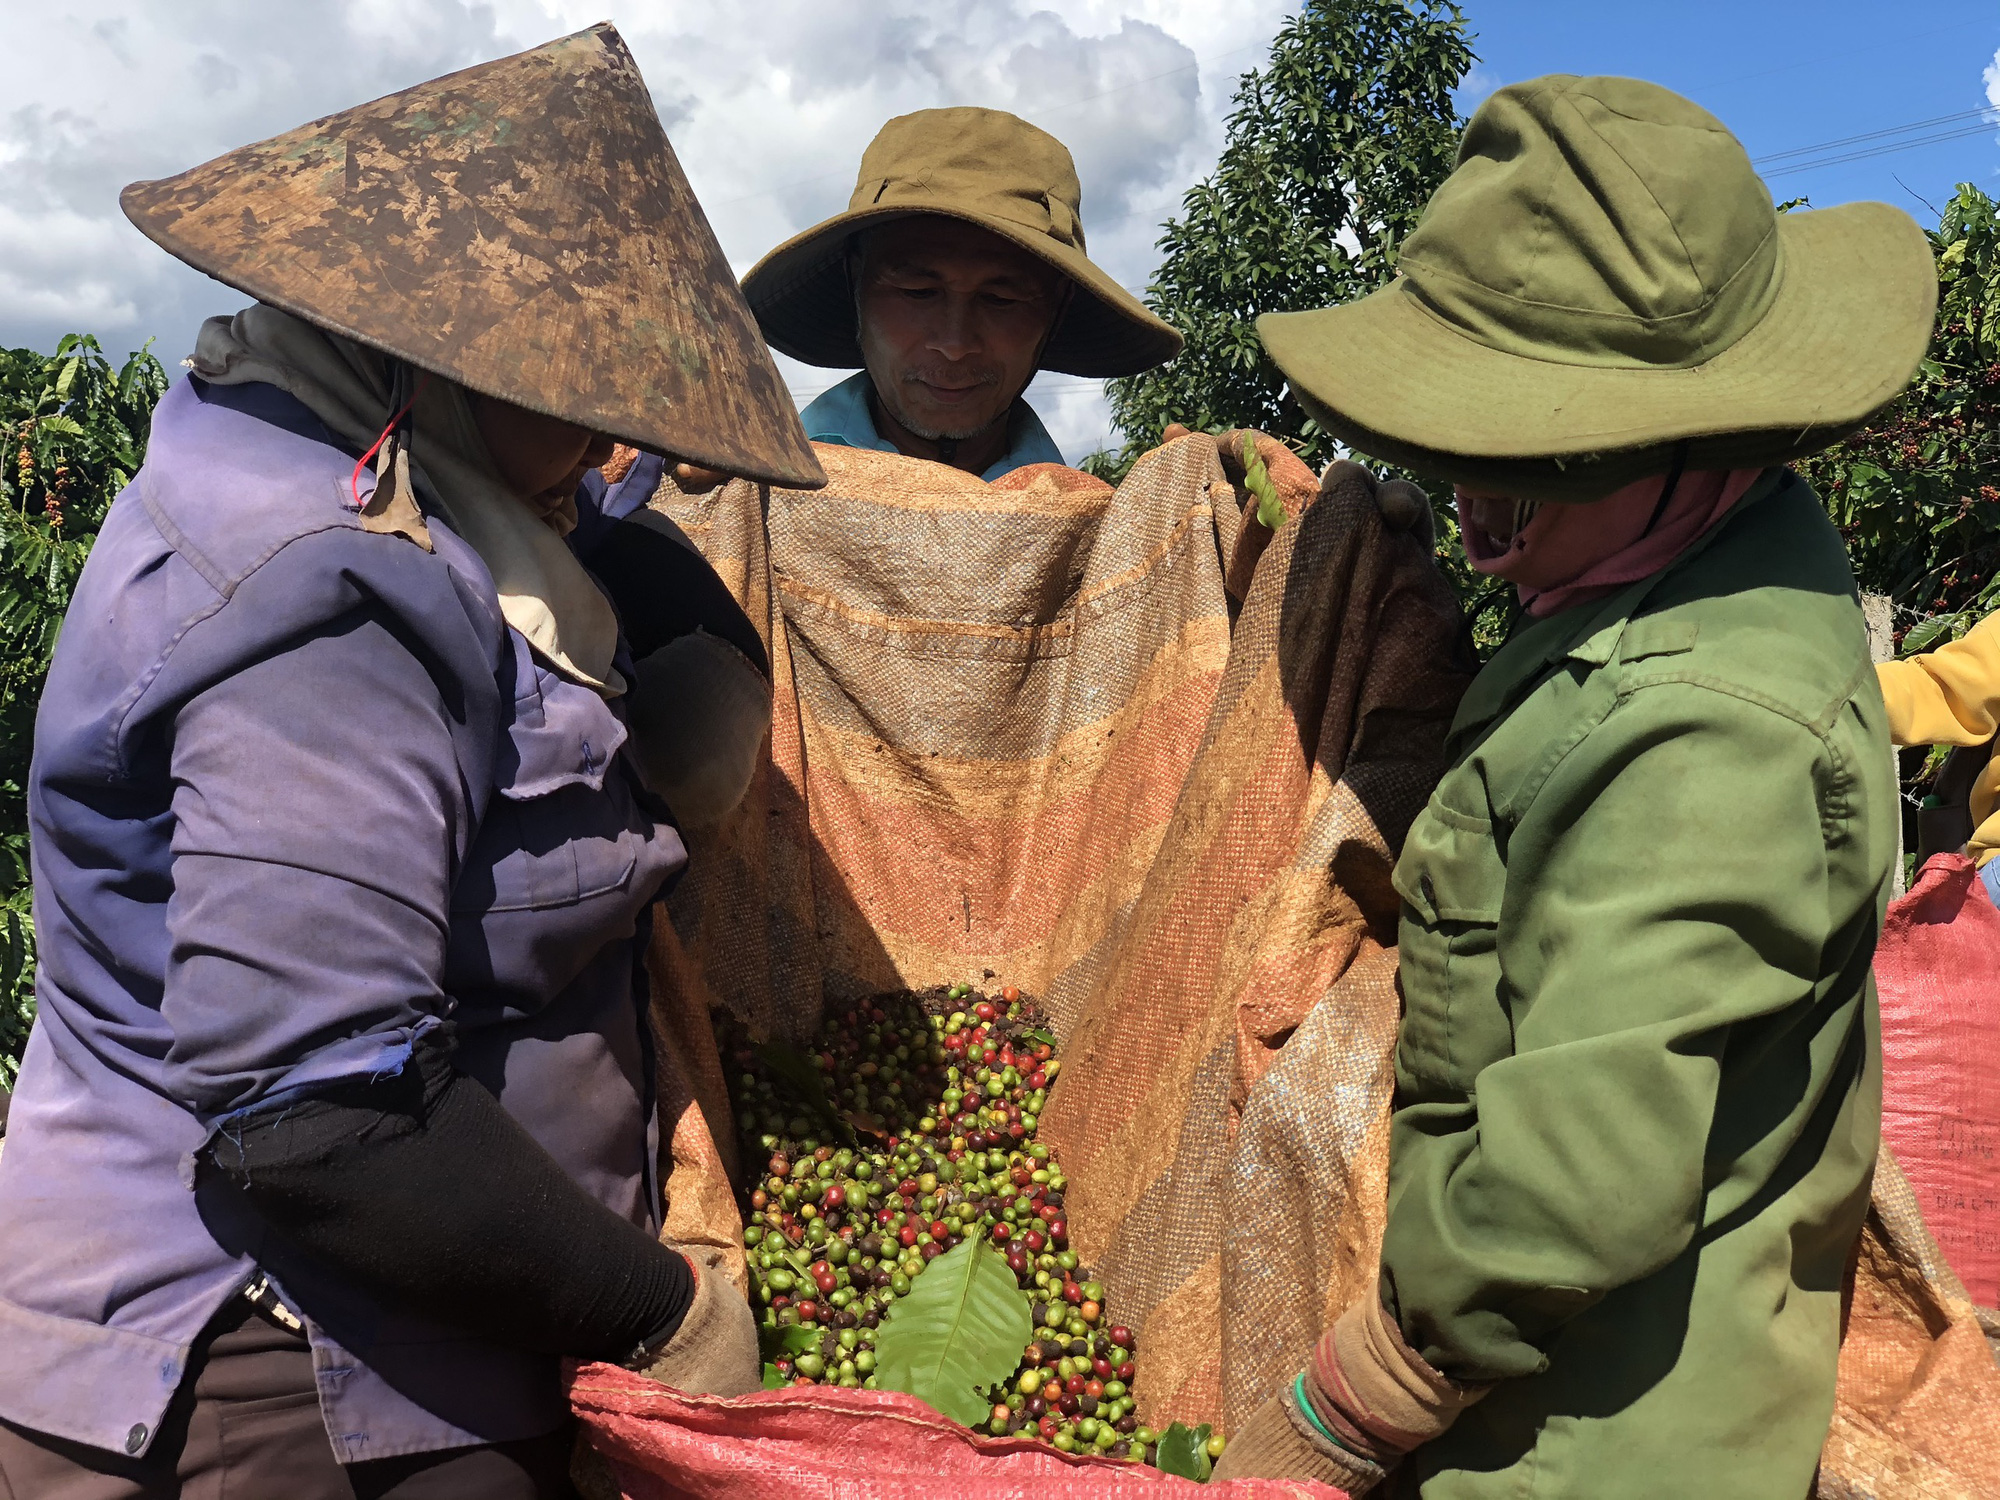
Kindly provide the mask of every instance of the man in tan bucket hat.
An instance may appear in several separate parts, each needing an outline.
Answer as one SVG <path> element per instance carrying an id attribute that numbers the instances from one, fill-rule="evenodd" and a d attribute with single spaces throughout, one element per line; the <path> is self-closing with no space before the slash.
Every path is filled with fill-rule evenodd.
<path id="1" fill-rule="evenodd" d="M 1628 79 L 1555 76 L 1499 90 L 1470 121 L 1456 167 L 1403 247 L 1394 284 L 1343 308 L 1262 317 L 1263 343 L 1305 405 L 1342 441 L 1455 484 L 1471 564 L 1515 586 L 1513 628 L 1464 697 L 1446 747 L 1452 762 L 1398 860 L 1401 1025 L 1379 1292 L 1341 1314 L 1300 1373 L 1233 1435 L 1218 1476 L 1290 1475 L 1443 1498 L 1801 1497 L 1808 1494 L 1833 1409 L 1844 1273 L 1869 1203 L 1882 1100 L 1870 965 L 1888 889 L 1898 811 L 1883 710 L 1845 549 L 1815 494 L 1784 465 L 1853 431 L 1902 390 L 1925 352 L 1937 286 L 1925 237 L 1902 212 L 1874 203 L 1779 216 L 1742 147 L 1713 116 L 1662 88 Z"/>
<path id="2" fill-rule="evenodd" d="M 744 292 L 771 346 L 811 365 L 864 369 L 820 396 L 800 413 L 810 439 L 944 462 L 989 479 L 1030 463 L 1062 463 L 1060 452 L 1021 395 L 1039 368 L 1095 378 L 1129 375 L 1161 363 L 1179 351 L 1182 338 L 1088 258 L 1080 212 L 1080 185 L 1070 154 L 1060 141 L 1013 115 L 981 107 L 925 110 L 891 120 L 865 151 L 850 208 L 773 249 L 743 280 Z"/>

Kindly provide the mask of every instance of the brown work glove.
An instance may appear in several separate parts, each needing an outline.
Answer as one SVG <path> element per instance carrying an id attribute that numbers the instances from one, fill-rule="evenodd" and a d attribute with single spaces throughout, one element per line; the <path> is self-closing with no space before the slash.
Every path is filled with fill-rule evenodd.
<path id="1" fill-rule="evenodd" d="M 1387 529 L 1399 533 L 1414 533 L 1428 550 L 1435 544 L 1435 518 L 1429 497 L 1420 487 L 1405 480 L 1380 480 L 1362 465 L 1342 458 L 1326 464 L 1319 477 L 1319 490 L 1322 495 L 1343 483 L 1358 478 L 1373 492 L 1377 507 Z M 1240 488 L 1244 483 L 1247 465 L 1241 442 L 1243 430 L 1217 435 L 1219 454 L 1226 477 Z M 1193 430 L 1178 422 L 1169 424 L 1163 431 L 1162 443 L 1188 436 Z"/>
<path id="2" fill-rule="evenodd" d="M 762 1370 L 755 1317 L 748 1304 L 726 1276 L 721 1248 L 702 1246 L 674 1246 L 688 1262 L 696 1282 L 693 1300 L 677 1331 L 636 1368 L 645 1376 L 682 1392 L 723 1396 L 743 1395 L 762 1388 Z"/>
<path id="3" fill-rule="evenodd" d="M 1265 1402 L 1229 1441 L 1211 1476 L 1217 1481 L 1258 1478 L 1306 1480 L 1330 1485 L 1358 1498 L 1374 1488 L 1388 1473 L 1384 1467 L 1344 1449 L 1319 1432 L 1299 1410 L 1292 1390 L 1288 1388 L 1279 1398 Z"/>
<path id="4" fill-rule="evenodd" d="M 1349 1466 L 1362 1489 L 1340 1478 L 1328 1479 L 1355 1494 L 1376 1483 L 1408 1452 L 1444 1433 L 1465 1409 L 1480 1400 L 1492 1387 L 1457 1383 L 1435 1369 L 1411 1348 L 1377 1294 L 1371 1294 L 1345 1312 L 1320 1340 L 1309 1368 L 1274 1402 L 1259 1411 L 1224 1451 L 1225 1465 L 1255 1428 L 1258 1441 L 1245 1456 L 1245 1463 L 1314 1463 Z M 1230 1469 L 1230 1475 L 1287 1473 L 1295 1477 L 1322 1477 L 1317 1470 Z M 1283 1418 L 1290 1438 L 1281 1433 L 1275 1420 L 1257 1421 L 1272 1412 Z"/>
<path id="5" fill-rule="evenodd" d="M 1319 484 L 1321 495 L 1351 479 L 1359 478 L 1373 490 L 1376 506 L 1386 528 L 1392 532 L 1413 534 L 1430 551 L 1435 545 L 1435 519 L 1429 498 L 1422 489 L 1406 480 L 1382 480 L 1354 461 L 1342 459 L 1331 462 L 1321 472 Z"/>

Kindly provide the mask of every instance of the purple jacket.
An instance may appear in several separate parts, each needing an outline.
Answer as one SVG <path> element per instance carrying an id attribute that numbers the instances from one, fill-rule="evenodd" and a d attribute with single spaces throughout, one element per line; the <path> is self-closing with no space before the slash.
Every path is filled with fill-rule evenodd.
<path id="1" fill-rule="evenodd" d="M 133 1455 L 146 1451 L 206 1321 L 252 1277 L 258 1229 L 209 1214 L 192 1189 L 194 1152 L 231 1114 L 331 1082 L 398 1071 L 416 1038 L 448 1016 L 457 1025 L 459 1067 L 485 1085 L 588 1191 L 637 1223 L 652 1225 L 658 1200 L 642 956 L 649 903 L 686 858 L 678 835 L 626 772 L 619 707 L 548 672 L 502 620 L 490 575 L 463 541 L 432 518 L 435 552 L 360 529 L 348 490 L 354 461 L 300 403 L 268 386 L 212 387 L 191 378 L 160 402 L 145 466 L 112 507 L 73 598 L 39 710 L 30 789 L 39 1002 L 0 1166 L 0 1417 L 42 1432 Z M 327 1431 L 344 1463 L 534 1435 L 566 1417 L 557 1360 L 494 1346 L 375 1304 L 347 1286 L 289 1283 L 282 1292 L 307 1314 Z"/>

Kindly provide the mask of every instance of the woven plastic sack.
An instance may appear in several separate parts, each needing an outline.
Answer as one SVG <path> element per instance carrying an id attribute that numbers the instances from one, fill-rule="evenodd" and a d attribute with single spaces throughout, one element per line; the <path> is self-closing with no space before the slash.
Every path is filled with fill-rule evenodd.
<path id="1" fill-rule="evenodd" d="M 2000 1320 L 1973 1304 L 1927 1229 L 1915 1195 L 1890 1148 L 1878 1160 L 1870 1210 L 1857 1254 L 1851 1299 L 1841 1346 L 1836 1404 L 1815 1490 L 1818 1500 L 1991 1500 L 2000 1494 L 2000 1359 L 1994 1339 Z"/>
<path id="2" fill-rule="evenodd" d="M 821 448 L 830 488 L 807 496 L 734 485 L 701 497 L 663 487 L 654 504 L 685 526 L 764 632 L 777 673 L 772 753 L 735 818 L 703 835 L 652 950 L 671 1238 L 739 1248 L 733 1129 L 709 1011 L 726 1006 L 761 1034 L 803 1038 L 826 1000 L 998 971 L 1048 1004 L 1065 1040 L 1066 1075 L 1043 1125 L 1071 1172 L 1071 1240 L 1107 1271 L 1115 1314 L 1142 1332 L 1145 1420 L 1236 1423 L 1298 1366 L 1329 1319 L 1369 1287 L 1380 1246 L 1395 1028 L 1393 851 L 1436 776 L 1442 736 L 1460 687 L 1451 603 L 1413 539 L 1385 534 L 1359 473 L 1338 470 L 1326 494 L 1279 444 L 1258 442 L 1291 518 L 1274 536 L 1252 522 L 1209 437 L 1193 435 L 1146 456 L 1119 490 L 1053 465 L 1016 472 L 999 486 L 893 456 Z M 593 1366 L 574 1391 L 577 1410 L 631 1495 L 1109 1494 L 1179 1482 L 1062 1457 L 1018 1440 L 976 1439 L 915 1402 L 883 1392 L 788 1391 L 724 1403 L 682 1399 Z M 2000 1385 L 1976 1309 L 1924 1230 L 1923 1213 L 1886 1152 L 1860 1255 L 1819 1493 L 1826 1500 L 1959 1500 L 2000 1495 Z M 1906 991 L 1893 972 L 1883 982 L 1885 1015 Z M 1909 1049 L 1891 1041 L 1890 1096 Z"/>
<path id="3" fill-rule="evenodd" d="M 1023 1438 L 978 1438 L 908 1395 L 829 1388 L 796 1389 L 727 1400 L 681 1395 L 613 1367 L 598 1365 L 581 1369 L 571 1388 L 572 1404 L 625 1500 L 937 1500 L 1175 1500 L 1345 1500 L 1344 1491 L 1308 1482 L 1245 1480 L 1200 1485 L 1144 1466 L 1106 1458 L 1072 1456 Z"/>
<path id="4" fill-rule="evenodd" d="M 1884 1066 L 1883 1138 L 1901 1164 L 1931 1234 L 1975 1303 L 1989 1307 L 2000 1304 L 2000 916 L 1969 859 L 1953 852 L 1928 859 L 1913 888 L 1890 907 L 1874 965 L 1880 997 Z"/>

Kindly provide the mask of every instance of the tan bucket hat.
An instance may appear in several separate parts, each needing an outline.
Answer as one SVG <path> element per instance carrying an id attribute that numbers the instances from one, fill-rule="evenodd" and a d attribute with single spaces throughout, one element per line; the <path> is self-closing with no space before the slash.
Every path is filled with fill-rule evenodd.
<path id="1" fill-rule="evenodd" d="M 826 481 L 724 255 L 666 139 L 643 81 L 616 29 L 604 24 L 517 55 L 465 70 L 311 123 L 165 180 L 131 184 L 120 202 L 139 230 L 175 256 L 252 297 L 478 391 L 644 447 L 789 488 L 818 488 Z"/>
<path id="2" fill-rule="evenodd" d="M 919 111 L 890 120 L 865 151 L 849 209 L 794 237 L 766 255 L 742 280 L 745 294 L 771 346 L 808 364 L 841 368 L 862 366 L 846 260 L 849 238 L 864 227 L 918 214 L 937 214 L 977 224 L 1044 260 L 1075 282 L 1075 292 L 1042 353 L 1041 368 L 1090 378 L 1130 375 L 1162 363 L 1181 350 L 1181 336 L 1087 258 L 1080 214 L 1080 185 L 1070 152 L 1054 137 L 1010 113 L 973 106 Z"/>
<path id="3" fill-rule="evenodd" d="M 1630 79 L 1557 75 L 1501 89 L 1476 112 L 1462 140 L 1457 164 L 1402 247 L 1394 283 L 1341 308 L 1260 317 L 1261 341 L 1307 409 L 1337 437 L 1365 453 L 1437 477 L 1524 499 L 1589 501 L 1682 460 L 1690 469 L 1739 468 L 1782 464 L 1843 438 L 1904 389 L 1927 349 L 1938 293 L 1928 239 L 1904 212 L 1876 202 L 1779 215 L 1741 144 L 1708 112 L 1662 87 Z"/>

